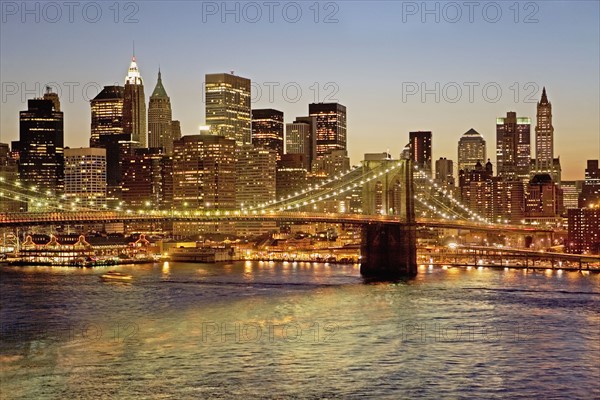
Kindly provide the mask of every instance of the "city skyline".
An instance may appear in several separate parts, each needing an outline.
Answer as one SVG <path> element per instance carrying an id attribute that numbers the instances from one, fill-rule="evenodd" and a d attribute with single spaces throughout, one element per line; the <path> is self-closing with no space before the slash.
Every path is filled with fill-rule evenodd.
<path id="1" fill-rule="evenodd" d="M 258 22 L 242 41 L 258 40 L 284 24 L 287 31 L 274 40 L 288 45 L 280 47 L 281 62 L 272 67 L 242 46 L 232 53 L 229 39 L 221 47 L 203 44 L 204 52 L 191 51 L 190 38 L 169 48 L 170 35 L 154 43 L 155 34 L 148 29 L 163 11 L 165 21 L 172 10 L 164 10 L 157 4 L 141 4 L 137 25 L 126 25 L 102 20 L 96 26 L 81 20 L 73 24 L 17 23 L 8 18 L 2 26 L 2 46 L 3 96 L 0 141 L 9 142 L 18 137 L 18 111 L 26 110 L 26 100 L 35 95 L 24 93 L 38 85 L 41 96 L 45 83 L 56 82 L 60 85 L 62 107 L 65 114 L 65 146 L 86 147 L 89 140 L 89 101 L 106 85 L 121 84 L 131 53 L 129 39 L 136 40 L 136 57 L 147 86 L 154 87 L 159 63 L 171 98 L 174 119 L 181 121 L 183 135 L 197 134 L 199 125 L 204 125 L 203 79 L 205 74 L 235 71 L 236 75 L 248 78 L 262 91 L 253 95 L 252 108 L 274 108 L 285 112 L 285 124 L 306 113 L 306 105 L 317 100 L 343 103 L 348 109 L 348 152 L 354 165 L 368 152 L 390 151 L 395 157 L 400 154 L 410 131 L 431 130 L 435 139 L 432 159 L 443 157 L 456 161 L 456 145 L 462 133 L 472 128 L 481 133 L 488 144 L 494 143 L 496 118 L 511 111 L 535 121 L 537 103 L 545 86 L 553 106 L 554 155 L 561 158 L 564 180 L 581 179 L 586 159 L 598 159 L 600 134 L 598 88 L 597 26 L 593 22 L 599 5 L 591 2 L 541 4 L 536 24 L 514 23 L 508 9 L 504 11 L 505 18 L 496 23 L 483 21 L 451 23 L 444 21 L 422 23 L 420 16 L 404 16 L 399 5 L 377 3 L 370 8 L 364 4 L 339 4 L 338 23 L 326 24 L 302 20 L 296 25 L 284 21 Z M 318 35 L 343 33 L 345 38 L 334 55 L 315 48 L 313 53 L 323 61 L 318 67 L 302 68 L 287 57 L 301 50 L 310 50 L 302 40 L 292 37 L 296 29 L 303 29 L 307 43 Z M 45 68 L 34 68 L 38 46 L 46 46 L 46 35 L 31 45 L 31 51 L 18 54 L 24 65 L 17 70 L 6 62 L 21 48 L 18 44 L 41 29 L 48 29 L 56 35 L 47 35 L 71 50 L 66 52 L 60 44 L 45 60 Z M 110 23 L 115 29 L 107 34 L 107 43 L 98 39 L 96 51 L 89 51 L 81 40 L 68 37 L 67 33 L 75 27 L 93 32 Z M 223 32 L 227 40 L 249 26 L 245 21 L 228 23 L 208 16 L 206 23 L 196 24 L 199 31 Z M 348 29 L 362 11 L 378 17 L 379 25 L 359 38 Z M 508 51 L 513 48 L 516 56 L 526 49 L 527 61 L 506 69 L 490 57 L 504 47 Z M 386 56 L 386 39 L 379 36 L 382 32 L 406 34 L 407 41 L 393 48 L 406 57 Z M 481 96 L 481 86 L 492 81 L 504 92 L 497 102 L 488 101 Z M 463 42 L 449 67 L 440 63 L 448 54 L 444 47 L 458 40 Z M 550 28 L 562 39 L 532 46 Z M 372 48 L 361 46 L 362 52 L 353 61 L 350 43 L 374 42 Z M 451 103 L 452 83 L 458 83 L 463 92 L 463 99 Z M 467 82 L 478 82 L 473 103 L 467 100 Z M 435 94 L 426 94 L 423 103 L 421 89 L 433 90 L 439 84 L 439 103 Z M 581 24 L 575 27 L 568 24 L 568 16 L 580 18 Z M 296 86 L 303 93 L 295 103 L 291 101 Z M 184 4 L 192 12 L 202 12 L 200 5 Z M 69 99 L 67 82 L 78 83 Z M 363 63 L 371 56 L 380 61 L 374 66 Z M 272 102 L 269 98 L 269 82 L 275 83 Z M 467 34 L 475 30 L 483 37 L 471 39 Z M 85 100 L 81 89 L 87 82 L 89 95 Z M 288 84 L 288 98 L 283 98 L 281 88 Z M 109 38 L 121 34 L 118 47 Z M 394 74 L 377 74 L 379 70 L 393 70 Z M 517 86 L 520 99 L 515 102 Z M 6 37 L 19 37 L 14 42 Z M 15 83 L 18 93 L 12 94 Z M 574 137 L 580 145 L 573 146 Z M 304 29 L 310 23 L 313 30 Z M 421 30 L 428 34 L 419 37 Z M 493 152 L 487 154 L 494 161 Z M 576 48 L 570 42 L 580 43 Z"/>

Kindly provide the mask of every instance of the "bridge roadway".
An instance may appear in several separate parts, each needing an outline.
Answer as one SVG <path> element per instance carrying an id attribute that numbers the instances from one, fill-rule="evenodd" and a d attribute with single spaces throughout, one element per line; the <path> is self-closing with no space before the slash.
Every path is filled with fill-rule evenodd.
<path id="1" fill-rule="evenodd" d="M 374 223 L 391 224 L 405 224 L 407 219 L 394 215 L 373 215 L 338 213 L 290 212 L 249 211 L 245 212 L 235 211 L 174 211 L 140 210 L 136 212 L 98 211 L 31 212 L 17 213 L 0 213 L 0 228 L 24 226 L 75 225 L 85 223 L 151 222 L 215 222 L 260 221 L 326 223 L 340 223 L 358 225 L 366 225 Z M 507 231 L 526 234 L 539 233 L 553 233 L 552 229 L 534 226 L 483 224 L 469 221 L 421 219 L 417 219 L 417 226 L 454 229 L 464 229 L 488 232 Z"/>

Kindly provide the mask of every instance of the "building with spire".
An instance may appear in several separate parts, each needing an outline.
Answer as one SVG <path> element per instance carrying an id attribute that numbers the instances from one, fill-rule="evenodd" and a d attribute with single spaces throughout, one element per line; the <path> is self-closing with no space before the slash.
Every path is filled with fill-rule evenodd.
<path id="1" fill-rule="evenodd" d="M 161 77 L 161 72 L 159 67 L 157 83 L 151 96 L 150 97 L 148 111 L 148 144 L 150 148 L 162 148 L 166 155 L 171 155 L 173 151 L 172 118 L 172 112 L 170 100 L 163 85 Z"/>
<path id="2" fill-rule="evenodd" d="M 134 54 L 125 80 L 123 107 L 123 133 L 131 135 L 131 140 L 139 143 L 139 147 L 147 147 L 147 142 L 146 107 L 143 82 Z"/>
<path id="3" fill-rule="evenodd" d="M 544 86 L 542 93 L 541 100 L 537 104 L 537 121 L 535 129 L 535 136 L 536 158 L 532 166 L 532 175 L 546 173 L 551 175 L 553 181 L 560 185 L 561 173 L 560 160 L 554 158 L 554 129 L 552 123 L 552 106 L 547 97 L 546 91 Z"/>
<path id="4" fill-rule="evenodd" d="M 472 128 L 463 134 L 458 143 L 458 170 L 468 171 L 474 169 L 478 162 L 483 163 L 486 159 L 486 142 L 482 135 Z"/>

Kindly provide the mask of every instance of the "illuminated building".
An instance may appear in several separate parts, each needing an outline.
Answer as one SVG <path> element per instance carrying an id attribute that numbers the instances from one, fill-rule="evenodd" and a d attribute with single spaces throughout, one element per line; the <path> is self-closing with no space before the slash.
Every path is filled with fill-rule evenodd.
<path id="1" fill-rule="evenodd" d="M 516 112 L 507 112 L 506 118 L 497 118 L 496 123 L 496 135 L 497 175 L 510 181 L 515 180 L 529 180 L 531 151 L 530 150 L 530 126 L 531 122 L 530 118 L 517 118 Z"/>
<path id="2" fill-rule="evenodd" d="M 331 177 L 347 172 L 350 168 L 350 161 L 346 150 L 334 150 L 323 155 L 317 156 L 317 159 L 313 162 L 312 171 L 316 174 L 320 174 Z"/>
<path id="3" fill-rule="evenodd" d="M 122 165 L 122 179 L 121 198 L 127 206 L 157 209 L 163 204 L 163 160 L 164 154 L 162 148 L 132 148 L 130 153 L 123 158 Z"/>
<path id="4" fill-rule="evenodd" d="M 221 136 L 209 135 L 187 135 L 174 142 L 173 167 L 173 204 L 176 209 L 183 210 L 234 210 L 236 206 L 236 168 L 235 141 Z M 174 233 L 191 235 L 201 232 L 235 233 L 235 223 L 196 223 L 175 223 L 174 228 Z"/>
<path id="5" fill-rule="evenodd" d="M 4 143 L 0 143 L 0 184 L 6 182 L 10 185 L 18 180 L 18 168 L 16 160 L 12 156 L 8 144 Z M 4 192 L 4 190 L 0 189 L 0 212 L 14 212 L 27 211 L 27 203 L 14 198 L 14 195 Z"/>
<path id="6" fill-rule="evenodd" d="M 236 179 L 236 198 L 237 208 L 242 209 L 248 209 L 275 199 L 276 193 L 276 177 L 277 155 L 275 150 L 247 145 L 238 148 L 237 154 Z M 237 223 L 237 231 L 238 235 L 246 236 L 259 235 L 276 229 L 276 223 L 272 221 L 243 221 Z"/>
<path id="7" fill-rule="evenodd" d="M 99 94 L 90 101 L 91 111 L 91 128 L 90 147 L 101 147 L 100 137 L 104 135 L 118 135 L 123 134 L 123 109 L 124 87 L 120 86 L 105 86 Z"/>
<path id="8" fill-rule="evenodd" d="M 279 161 L 284 153 L 284 114 L 280 111 L 272 109 L 254 109 L 252 112 L 252 144 L 255 146 L 275 150 L 277 157 Z"/>
<path id="9" fill-rule="evenodd" d="M 285 154 L 277 164 L 276 181 L 276 195 L 278 199 L 295 193 L 306 188 L 307 184 L 307 169 L 305 168 L 306 162 L 303 154 Z"/>
<path id="10" fill-rule="evenodd" d="M 180 121 L 178 120 L 172 120 L 171 123 L 171 129 L 172 139 L 173 141 L 178 140 L 181 138 L 181 130 Z"/>
<path id="11" fill-rule="evenodd" d="M 578 208 L 579 206 L 578 202 L 579 196 L 583 182 L 581 181 L 561 181 L 561 188 L 563 191 L 563 208 L 566 210 L 573 208 Z"/>
<path id="12" fill-rule="evenodd" d="M 458 171 L 462 170 L 466 171 L 474 169 L 477 162 L 483 162 L 487 159 L 486 152 L 486 141 L 478 132 L 473 129 L 471 129 L 462 135 L 458 143 Z"/>
<path id="13" fill-rule="evenodd" d="M 106 150 L 102 148 L 64 148 L 65 170 L 65 182 L 64 193 L 67 199 L 73 201 L 79 201 L 83 207 L 103 207 L 106 203 L 107 186 L 106 181 L 107 166 L 106 161 Z"/>
<path id="14" fill-rule="evenodd" d="M 409 143 L 410 155 L 416 166 L 427 173 L 430 176 L 432 176 L 432 131 L 417 131 L 409 133 Z"/>
<path id="15" fill-rule="evenodd" d="M 299 117 L 292 123 L 286 124 L 285 141 L 285 152 L 288 154 L 304 154 L 305 167 L 309 172 L 312 168 L 312 165 L 316 158 L 316 117 Z"/>
<path id="16" fill-rule="evenodd" d="M 161 73 L 159 68 L 157 84 L 150 98 L 148 109 L 148 143 L 150 148 L 161 148 L 165 154 L 172 155 L 173 147 L 172 120 L 172 113 L 170 99 L 162 83 Z"/>
<path id="17" fill-rule="evenodd" d="M 436 161 L 435 165 L 436 175 L 436 181 L 441 184 L 446 185 L 454 186 L 455 182 L 453 172 L 453 161 L 445 158 L 441 158 Z"/>
<path id="18" fill-rule="evenodd" d="M 600 202 L 600 175 L 599 160 L 587 160 L 587 167 L 585 170 L 585 178 L 579 198 L 579 207 L 582 208 L 587 207 L 591 204 L 595 204 Z"/>
<path id="19" fill-rule="evenodd" d="M 235 141 L 238 146 L 251 143 L 251 80 L 245 78 L 225 73 L 218 73 L 216 74 L 206 74 L 205 79 L 205 95 L 206 107 L 205 105 L 206 124 L 210 126 L 213 133 Z"/>
<path id="20" fill-rule="evenodd" d="M 526 221 L 551 224 L 555 225 L 561 221 L 560 215 L 563 213 L 563 193 L 557 183 L 555 183 L 549 173 L 541 173 L 535 175 L 529 183 L 526 198 Z"/>
<path id="21" fill-rule="evenodd" d="M 235 176 L 236 172 L 235 141 L 220 136 L 208 135 L 187 135 L 174 142 L 173 164 L 174 206 L 178 208 L 187 207 L 191 209 L 203 209 L 207 210 L 218 209 L 222 210 L 235 209 L 236 180 Z"/>
<path id="22" fill-rule="evenodd" d="M 125 82 L 124 90 L 123 111 L 123 133 L 130 134 L 132 142 L 138 142 L 140 147 L 147 147 L 147 128 L 146 107 L 143 81 L 134 56 L 132 59 Z"/>
<path id="23" fill-rule="evenodd" d="M 600 204 L 596 204 L 586 208 L 568 209 L 568 232 L 567 247 L 570 252 L 581 254 L 583 253 L 600 254 Z"/>
<path id="24" fill-rule="evenodd" d="M 309 106 L 309 116 L 316 118 L 316 155 L 321 156 L 334 150 L 346 150 L 347 142 L 347 120 L 346 107 L 338 103 L 311 103 Z"/>
<path id="25" fill-rule="evenodd" d="M 64 141 L 63 130 L 63 113 L 55 110 L 53 100 L 35 99 L 28 101 L 28 111 L 20 111 L 20 132 L 19 141 L 13 142 L 13 151 L 18 151 L 19 177 L 21 182 L 28 187 L 33 186 L 42 191 L 50 190 L 56 193 L 62 193 L 64 182 L 64 162 L 63 145 Z"/>
<path id="26" fill-rule="evenodd" d="M 463 170 L 459 171 L 459 191 L 461 200 L 467 207 L 488 220 L 496 223 L 501 222 L 520 223 L 525 215 L 525 187 L 522 181 L 508 181 L 501 177 L 494 177 L 492 164 L 489 160 L 484 167 L 479 161 L 474 169 L 465 171 Z"/>

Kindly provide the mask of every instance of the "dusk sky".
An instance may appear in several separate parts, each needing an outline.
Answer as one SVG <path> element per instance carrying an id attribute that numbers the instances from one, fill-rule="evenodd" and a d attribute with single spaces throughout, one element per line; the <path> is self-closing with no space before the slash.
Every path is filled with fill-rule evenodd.
<path id="1" fill-rule="evenodd" d="M 155 86 L 159 64 L 165 88 L 171 99 L 174 119 L 180 119 L 183 135 L 196 134 L 204 121 L 203 84 L 205 73 L 236 71 L 236 75 L 250 78 L 255 85 L 253 108 L 274 108 L 284 111 L 286 123 L 307 114 L 309 102 L 334 100 L 346 105 L 348 112 L 348 146 L 352 164 L 357 164 L 366 152 L 390 151 L 396 158 L 408 140 L 408 131 L 430 129 L 433 133 L 433 157 L 457 160 L 457 141 L 470 127 L 480 132 L 487 141 L 488 156 L 495 162 L 495 120 L 510 111 L 532 119 L 532 157 L 534 153 L 536 104 L 545 85 L 552 106 L 555 135 L 555 156 L 560 156 L 564 180 L 582 179 L 586 159 L 600 159 L 600 9 L 598 1 L 478 2 L 469 21 L 469 8 L 462 3 L 427 2 L 429 10 L 439 9 L 439 23 L 434 13 L 425 15 L 422 2 L 371 2 L 351 1 L 329 2 L 276 2 L 271 22 L 266 3 L 227 2 L 231 14 L 222 13 L 223 2 L 121 2 L 118 17 L 112 2 L 82 2 L 73 10 L 72 23 L 65 3 L 27 3 L 33 12 L 24 15 L 22 2 L 2 2 L 2 20 L 0 34 L 0 78 L 2 85 L 0 141 L 9 142 L 18 138 L 18 111 L 26 109 L 26 100 L 41 94 L 46 83 L 58 83 L 65 120 L 65 146 L 82 147 L 89 146 L 90 126 L 89 102 L 104 85 L 123 84 L 131 58 L 133 40 L 147 98 Z M 273 98 L 269 98 L 269 82 L 276 82 Z M 422 100 L 423 85 L 431 92 Z M 96 18 L 96 4 L 103 14 Z M 123 22 L 130 13 L 131 23 Z M 458 99 L 456 88 L 463 92 Z"/>

